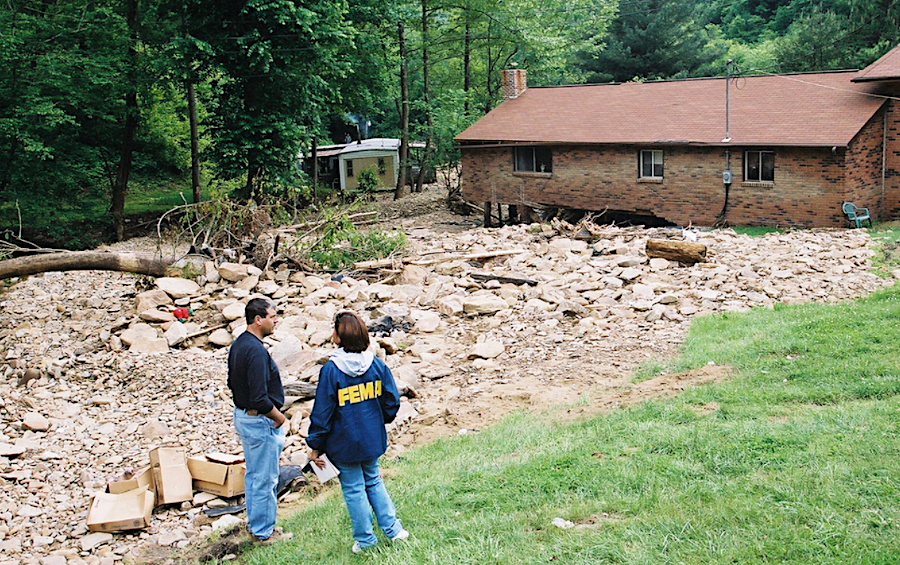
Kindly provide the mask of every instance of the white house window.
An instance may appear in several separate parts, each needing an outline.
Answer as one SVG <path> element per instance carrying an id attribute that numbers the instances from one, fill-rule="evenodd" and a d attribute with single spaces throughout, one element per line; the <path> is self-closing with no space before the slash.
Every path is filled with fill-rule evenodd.
<path id="1" fill-rule="evenodd" d="M 552 153 L 550 147 L 514 147 L 515 169 L 516 172 L 541 172 L 548 173 L 552 172 Z"/>
<path id="2" fill-rule="evenodd" d="M 663 150 L 642 150 L 640 153 L 640 178 L 663 178 Z"/>
<path id="3" fill-rule="evenodd" d="M 354 176 L 353 165 L 353 160 L 347 160 L 346 163 L 346 173 L 347 177 L 352 177 Z"/>
<path id="4" fill-rule="evenodd" d="M 769 182 L 774 182 L 774 152 L 770 151 L 746 151 L 744 161 L 744 181 Z"/>

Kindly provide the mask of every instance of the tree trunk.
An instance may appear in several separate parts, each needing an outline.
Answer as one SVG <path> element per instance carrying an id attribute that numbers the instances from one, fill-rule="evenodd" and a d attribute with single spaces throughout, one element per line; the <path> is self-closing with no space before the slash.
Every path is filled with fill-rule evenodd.
<path id="1" fill-rule="evenodd" d="M 400 169 L 393 199 L 399 199 L 408 194 L 407 177 L 409 166 L 409 143 L 408 139 L 409 121 L 409 90 L 408 83 L 407 50 L 404 27 L 402 23 L 398 23 L 398 36 L 400 55 L 400 75 L 401 97 L 400 114 L 401 140 L 399 150 L 399 163 Z"/>
<path id="2" fill-rule="evenodd" d="M 486 41 L 487 45 L 487 62 L 486 85 L 486 93 L 485 104 L 483 109 L 484 113 L 488 113 L 492 109 L 494 93 L 493 86 L 494 60 L 492 54 L 492 46 L 491 35 L 493 19 L 488 19 L 488 29 Z"/>
<path id="3" fill-rule="evenodd" d="M 35 255 L 15 258 L 0 262 L 0 280 L 12 277 L 21 277 L 43 272 L 54 271 L 89 270 L 101 270 L 127 272 L 157 277 L 165 275 L 167 267 L 171 264 L 171 260 L 165 260 L 156 255 L 129 253 L 117 253 L 90 251 L 83 252 L 57 253 L 42 255 Z"/>
<path id="4" fill-rule="evenodd" d="M 137 128 L 138 110 L 136 79 L 137 55 L 136 45 L 138 41 L 138 13 L 137 8 L 138 0 L 127 0 L 127 21 L 130 32 L 131 40 L 128 52 L 128 91 L 125 102 L 125 123 L 118 170 L 112 193 L 111 211 L 117 240 L 121 242 L 124 237 L 124 205 L 131 168 L 134 146 L 134 139 Z"/>
<path id="5" fill-rule="evenodd" d="M 433 154 L 433 128 L 432 109 L 430 105 L 429 82 L 428 39 L 427 8 L 427 0 L 422 0 L 422 6 L 423 76 L 423 93 L 424 109 L 426 120 L 426 145 L 424 155 L 419 164 L 419 172 L 416 181 L 415 192 L 422 192 L 427 168 Z"/>
<path id="6" fill-rule="evenodd" d="M 317 140 L 315 136 L 313 136 L 311 144 L 312 173 L 313 195 L 315 197 L 318 187 L 319 182 L 318 177 L 318 163 Z"/>
<path id="7" fill-rule="evenodd" d="M 468 118 L 470 111 L 469 102 L 470 80 L 470 25 L 467 16 L 467 20 L 465 24 L 464 39 L 463 67 L 464 91 L 464 117 Z"/>
<path id="8" fill-rule="evenodd" d="M 201 199 L 200 174 L 199 161 L 199 145 L 198 122 L 196 106 L 196 99 L 193 81 L 189 78 L 187 82 L 188 105 L 190 125 L 191 155 L 192 185 L 193 203 L 199 203 Z"/>
<path id="9" fill-rule="evenodd" d="M 646 245 L 646 256 L 653 258 L 662 258 L 683 263 L 692 264 L 700 262 L 706 262 L 706 255 L 707 249 L 705 245 L 697 243 L 672 240 L 648 239 Z"/>
<path id="10" fill-rule="evenodd" d="M 247 175 L 245 187 L 240 191 L 236 191 L 237 198 L 248 200 L 255 198 L 261 195 L 262 170 L 261 166 L 262 158 L 260 147 L 263 134 L 257 131 L 248 133 L 249 142 L 246 154 Z M 259 123 L 259 110 L 258 105 L 259 95 L 257 83 L 248 78 L 244 84 L 244 110 L 251 123 Z"/>

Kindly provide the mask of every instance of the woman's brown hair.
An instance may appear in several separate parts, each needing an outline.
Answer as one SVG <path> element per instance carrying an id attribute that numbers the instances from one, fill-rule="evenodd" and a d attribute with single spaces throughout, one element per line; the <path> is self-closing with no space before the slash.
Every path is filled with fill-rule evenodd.
<path id="1" fill-rule="evenodd" d="M 335 318 L 335 331 L 340 340 L 340 345 L 346 352 L 362 352 L 368 349 L 370 341 L 366 325 L 358 315 L 352 312 L 346 311 L 337 314 Z"/>

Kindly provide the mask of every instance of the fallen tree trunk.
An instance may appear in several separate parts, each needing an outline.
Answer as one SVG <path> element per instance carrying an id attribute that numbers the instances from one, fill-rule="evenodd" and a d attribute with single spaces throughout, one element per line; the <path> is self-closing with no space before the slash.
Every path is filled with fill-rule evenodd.
<path id="1" fill-rule="evenodd" d="M 654 239 L 648 239 L 646 245 L 646 253 L 649 258 L 663 258 L 669 260 L 690 264 L 694 264 L 700 262 L 706 262 L 706 255 L 707 249 L 705 245 L 697 243 L 681 241 Z"/>
<path id="2" fill-rule="evenodd" d="M 488 281 L 495 280 L 501 283 L 506 283 L 518 285 L 526 284 L 530 286 L 536 286 L 538 282 L 525 277 L 510 275 L 498 275 L 486 273 L 470 273 L 469 276 L 475 280 L 484 281 Z"/>
<path id="3" fill-rule="evenodd" d="M 78 252 L 55 253 L 47 255 L 29 256 L 0 261 L 0 280 L 12 277 L 21 277 L 49 271 L 95 270 L 119 271 L 158 277 L 164 276 L 172 261 L 164 259 L 156 255 L 120 252 L 119 253 L 90 251 Z"/>

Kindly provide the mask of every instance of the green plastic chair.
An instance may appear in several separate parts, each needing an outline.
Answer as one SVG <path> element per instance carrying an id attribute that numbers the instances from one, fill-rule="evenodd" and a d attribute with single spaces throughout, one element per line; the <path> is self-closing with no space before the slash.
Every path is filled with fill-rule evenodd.
<path id="1" fill-rule="evenodd" d="M 855 206 L 852 202 L 845 202 L 842 206 L 842 210 L 847 216 L 851 227 L 855 226 L 857 228 L 861 228 L 864 222 L 868 221 L 870 229 L 872 226 L 872 221 L 868 210 L 869 209 Z"/>

